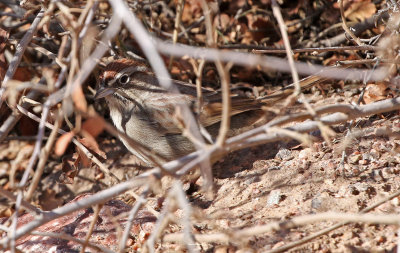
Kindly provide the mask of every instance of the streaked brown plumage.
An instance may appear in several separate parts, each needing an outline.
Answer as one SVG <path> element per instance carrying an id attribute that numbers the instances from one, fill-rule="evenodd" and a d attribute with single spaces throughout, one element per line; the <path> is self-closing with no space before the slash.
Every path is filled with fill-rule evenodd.
<path id="1" fill-rule="evenodd" d="M 173 79 L 173 83 L 180 89 L 181 94 L 168 93 L 164 88 L 160 87 L 154 74 L 146 63 L 138 60 L 120 59 L 112 62 L 107 65 L 101 77 L 101 83 L 95 98 L 105 98 L 109 106 L 111 118 L 118 129 L 134 140 L 153 152 L 157 156 L 156 161 L 161 162 L 169 161 L 194 151 L 194 146 L 189 140 L 181 135 L 181 129 L 176 126 L 173 116 L 176 104 L 186 104 L 193 110 L 200 124 L 208 130 L 213 138 L 217 135 L 221 118 L 222 103 L 220 94 L 211 90 L 203 89 L 204 101 L 200 110 L 196 110 L 196 86 Z M 261 101 L 239 96 L 232 96 L 231 135 L 237 134 L 242 127 L 251 125 L 260 119 L 263 114 L 261 107 L 266 104 Z M 122 141 L 127 148 L 147 164 L 153 164 L 143 153 L 131 146 L 125 138 L 121 137 Z"/>

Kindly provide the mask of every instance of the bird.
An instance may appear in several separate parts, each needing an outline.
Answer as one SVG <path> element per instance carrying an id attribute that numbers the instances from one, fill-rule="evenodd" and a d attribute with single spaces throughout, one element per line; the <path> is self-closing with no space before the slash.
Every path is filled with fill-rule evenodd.
<path id="1" fill-rule="evenodd" d="M 203 100 L 200 105 L 197 97 L 196 86 L 188 83 L 176 80 L 171 80 L 181 93 L 170 92 L 160 85 L 156 76 L 147 62 L 140 59 L 121 58 L 108 63 L 99 78 L 100 82 L 95 95 L 95 99 L 104 98 L 107 103 L 111 118 L 115 126 L 120 132 L 119 138 L 129 151 L 147 165 L 151 166 L 174 160 L 195 151 L 195 146 L 186 136 L 182 135 L 182 128 L 177 124 L 176 115 L 177 105 L 186 105 L 193 113 L 197 121 L 203 129 L 207 130 L 212 142 L 218 134 L 221 121 L 222 103 L 220 92 L 202 87 Z M 262 108 L 267 105 L 273 103 L 282 97 L 291 93 L 286 91 L 270 100 L 249 98 L 242 95 L 231 95 L 231 118 L 229 136 L 235 135 L 250 127 L 257 125 L 257 121 L 262 123 L 265 113 Z M 139 145 L 132 145 L 132 141 Z"/>

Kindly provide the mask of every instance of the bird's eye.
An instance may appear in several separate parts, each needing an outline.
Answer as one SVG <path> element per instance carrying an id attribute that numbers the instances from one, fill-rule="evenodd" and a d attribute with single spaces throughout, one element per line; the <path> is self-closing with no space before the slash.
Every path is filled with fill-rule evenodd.
<path id="1" fill-rule="evenodd" d="M 130 77 L 126 74 L 124 74 L 120 76 L 118 80 L 119 83 L 123 85 L 128 83 L 130 81 Z"/>

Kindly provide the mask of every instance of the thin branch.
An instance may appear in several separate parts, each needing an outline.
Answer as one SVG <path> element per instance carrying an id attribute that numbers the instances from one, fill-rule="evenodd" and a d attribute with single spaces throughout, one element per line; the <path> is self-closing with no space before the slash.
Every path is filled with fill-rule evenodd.
<path id="1" fill-rule="evenodd" d="M 350 36 L 358 46 L 364 46 L 365 44 L 361 42 L 359 38 L 350 30 L 347 24 L 346 17 L 345 18 L 344 13 L 343 0 L 339 0 L 340 10 L 342 21 L 342 26 L 346 33 L 350 35 Z"/>
<path id="2" fill-rule="evenodd" d="M 233 51 L 227 51 L 210 48 L 203 48 L 179 44 L 174 45 L 159 39 L 153 38 L 154 43 L 159 51 L 165 54 L 184 57 L 182 56 L 204 59 L 210 61 L 215 61 L 217 58 L 224 62 L 231 62 L 234 64 L 249 67 L 253 67 L 260 66 L 265 69 L 286 72 L 290 72 L 290 68 L 287 63 L 287 60 L 278 57 L 257 55 Z M 316 75 L 336 80 L 359 80 L 363 81 L 365 76 L 370 76 L 370 81 L 376 81 L 381 80 L 387 77 L 388 72 L 386 67 L 382 67 L 374 70 L 370 70 L 351 68 L 344 69 L 340 68 L 324 67 L 324 66 L 300 62 L 295 62 L 296 68 L 299 74 L 306 75 Z"/>
<path id="3" fill-rule="evenodd" d="M 101 204 L 97 204 L 94 208 L 94 212 L 92 216 L 90 217 L 92 218 L 88 229 L 84 243 L 81 248 L 80 253 L 85 253 L 85 250 L 86 248 L 89 244 L 90 237 L 92 236 L 94 229 L 98 221 L 100 212 L 103 205 Z"/>
<path id="4" fill-rule="evenodd" d="M 28 202 L 24 200 L 21 201 L 21 206 L 27 210 L 28 210 L 35 213 L 39 215 L 40 214 L 42 213 L 42 210 L 33 205 Z M 7 191 L 0 187 L 0 194 L 9 199 L 10 201 L 15 202 L 16 200 L 16 196 L 14 196 L 14 194 L 8 191 Z"/>
<path id="5" fill-rule="evenodd" d="M 34 192 L 37 188 L 40 179 L 44 170 L 44 168 L 51 150 L 56 139 L 57 133 L 59 128 L 61 124 L 61 120 L 62 120 L 61 114 L 59 114 L 56 120 L 54 127 L 51 132 L 50 136 L 44 148 L 42 149 L 39 161 L 30 185 L 25 197 L 25 198 L 28 202 L 32 197 Z"/>
<path id="6" fill-rule="evenodd" d="M 44 232 L 34 231 L 29 234 L 34 235 L 45 237 L 47 237 L 58 238 L 64 240 L 75 242 L 80 244 L 83 245 L 85 244 L 85 241 L 76 238 L 76 237 L 66 234 L 62 233 Z M 95 250 L 97 250 L 101 252 L 110 253 L 115 253 L 115 252 L 107 248 L 100 245 L 96 245 L 90 242 L 87 242 L 87 247 L 89 247 Z"/>
<path id="7" fill-rule="evenodd" d="M 13 238 L 5 237 L 0 240 L 0 245 L 2 249 L 6 249 L 10 247 L 10 243 L 12 239 L 16 240 L 26 235 L 42 225 L 43 225 L 50 221 L 74 212 L 82 209 L 90 207 L 95 205 L 104 203 L 108 200 L 121 194 L 133 188 L 138 187 L 146 183 L 149 179 L 145 177 L 139 177 L 141 176 L 135 178 L 111 187 L 86 198 L 78 200 L 79 201 L 69 203 L 61 207 L 52 210 L 48 212 L 44 212 L 39 216 L 29 223 L 20 227 L 16 230 Z"/>
<path id="8" fill-rule="evenodd" d="M 251 237 L 274 231 L 280 231 L 282 230 L 310 224 L 310 223 L 328 220 L 343 221 L 319 232 L 294 243 L 289 243 L 282 247 L 267 252 L 270 253 L 283 252 L 302 244 L 322 235 L 332 231 L 351 222 L 360 222 L 380 224 L 391 224 L 398 225 L 400 222 L 400 216 L 388 214 L 389 215 L 365 214 L 388 201 L 400 195 L 400 190 L 366 208 L 357 214 L 345 213 L 334 213 L 332 212 L 301 216 L 289 220 L 278 222 L 272 222 L 265 225 L 248 227 L 240 230 L 230 231 L 228 233 L 200 234 L 194 234 L 196 241 L 202 242 L 237 243 L 243 240 L 247 241 L 249 237 Z M 172 234 L 168 234 L 163 237 L 163 241 L 168 242 L 184 242 L 184 233 L 174 233 Z"/>
<path id="9" fill-rule="evenodd" d="M 16 51 L 13 58 L 10 63 L 9 67 L 4 78 L 0 88 L 0 108 L 5 98 L 3 96 L 6 89 L 6 85 L 8 81 L 12 79 L 15 73 L 25 51 L 28 45 L 37 31 L 38 27 L 39 24 L 44 15 L 45 8 L 42 8 L 37 15 L 29 28 L 20 42 L 16 47 Z"/>
<path id="10" fill-rule="evenodd" d="M 121 253 L 125 252 L 126 243 L 129 237 L 130 233 L 134 220 L 134 219 L 142 205 L 146 203 L 146 198 L 149 193 L 148 185 L 145 190 L 142 193 L 139 198 L 136 198 L 136 203 L 129 213 L 128 219 L 127 219 L 125 228 L 121 240 L 120 238 L 119 247 L 119 253 Z"/>

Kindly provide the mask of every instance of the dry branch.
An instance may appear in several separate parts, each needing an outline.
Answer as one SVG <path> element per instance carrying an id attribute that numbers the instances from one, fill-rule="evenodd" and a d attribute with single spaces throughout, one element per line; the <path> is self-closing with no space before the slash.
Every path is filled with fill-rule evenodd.
<path id="1" fill-rule="evenodd" d="M 200 167 L 204 177 L 203 185 L 210 185 L 212 181 L 210 158 L 220 158 L 232 151 L 275 141 L 294 139 L 309 144 L 311 139 L 306 133 L 320 129 L 324 137 L 326 127 L 373 115 L 400 109 L 400 97 L 389 99 L 361 106 L 345 104 L 311 108 L 301 91 L 298 73 L 311 76 L 307 78 L 312 84 L 325 79 L 372 81 L 381 81 L 388 77 L 388 67 L 382 66 L 376 69 L 336 68 L 302 62 L 295 62 L 292 54 L 308 52 L 337 52 L 346 50 L 369 51 L 376 53 L 383 49 L 375 45 L 364 45 L 358 37 L 362 31 L 374 26 L 369 19 L 354 26 L 356 30 L 353 35 L 344 18 L 343 0 L 339 3 L 344 28 L 360 46 L 353 47 L 309 48 L 291 49 L 288 31 L 277 3 L 273 1 L 272 8 L 285 43 L 285 52 L 281 49 L 270 51 L 263 45 L 219 45 L 218 38 L 215 18 L 221 18 L 221 12 L 211 12 L 210 1 L 202 1 L 202 16 L 195 19 L 186 28 L 181 24 L 186 1 L 180 1 L 175 13 L 169 8 L 170 15 L 175 15 L 172 35 L 152 23 L 148 27 L 155 33 L 173 37 L 173 44 L 151 35 L 138 17 L 143 18 L 143 23 L 148 24 L 144 11 L 159 4 L 171 8 L 161 1 L 108 1 L 109 7 L 96 0 L 90 0 L 80 4 L 55 1 L 42 2 L 40 6 L 33 6 L 29 13 L 37 13 L 30 27 L 21 40 L 13 39 L 8 43 L 17 46 L 0 89 L 0 108 L 7 95 L 7 84 L 13 77 L 28 47 L 52 64 L 54 73 L 42 78 L 41 83 L 46 79 L 48 87 L 40 83 L 40 89 L 29 91 L 27 98 L 7 119 L 0 128 L 0 142 L 4 141 L 23 113 L 40 123 L 33 153 L 19 183 L 16 195 L 2 189 L 0 193 L 16 203 L 11 226 L 3 229 L 8 233 L 0 241 L 2 249 L 16 251 L 16 240 L 28 234 L 40 234 L 75 241 L 82 245 L 81 252 L 87 246 L 107 252 L 112 251 L 89 243 L 95 224 L 102 203 L 127 191 L 140 187 L 144 190 L 132 208 L 118 248 L 119 252 L 125 251 L 133 222 L 140 209 L 149 200 L 152 180 L 159 180 L 166 175 L 173 176 L 175 181 L 167 196 L 154 229 L 146 244 L 150 252 L 156 251 L 156 244 L 160 238 L 165 242 L 183 242 L 190 253 L 198 251 L 196 241 L 218 243 L 236 243 L 271 231 L 286 229 L 326 220 L 340 221 L 340 223 L 311 236 L 272 251 L 283 251 L 351 222 L 356 222 L 399 225 L 399 215 L 389 215 L 325 213 L 296 217 L 291 220 L 229 231 L 203 235 L 193 233 L 193 205 L 188 200 L 181 181 L 193 168 Z M 209 145 L 205 144 L 201 128 L 188 107 L 177 107 L 186 123 L 184 133 L 195 144 L 197 151 L 177 160 L 162 164 L 126 182 L 122 182 L 81 143 L 75 139 L 71 141 L 100 167 L 101 171 L 114 179 L 118 184 L 84 199 L 44 212 L 24 200 L 31 199 L 39 183 L 57 133 L 66 133 L 62 124 L 64 119 L 71 131 L 80 128 L 82 118 L 94 115 L 89 110 L 71 102 L 76 91 L 82 91 L 87 86 L 85 82 L 105 55 L 115 55 L 114 51 L 108 54 L 111 50 L 128 55 L 133 52 L 126 52 L 124 38 L 130 43 L 133 37 L 153 68 L 161 86 L 172 92 L 179 92 L 174 86 L 160 54 L 170 55 L 171 62 L 174 57 L 191 57 L 201 60 L 196 73 L 199 91 L 206 61 L 214 62 L 222 83 L 223 105 L 223 118 L 217 141 Z M 227 134 L 230 122 L 229 118 L 231 93 L 229 69 L 233 65 L 291 73 L 294 81 L 295 93 L 306 106 L 307 112 L 280 116 L 266 124 L 228 139 Z M 60 234 L 32 232 L 45 223 L 78 210 L 94 206 L 98 208 L 85 241 Z M 102 29 L 101 40 L 94 49 L 85 50 L 85 41 L 93 24 Z M 22 207 L 36 214 L 34 221 L 17 228 L 18 212 Z M 258 49 L 262 52 L 286 53 L 289 60 L 282 58 L 258 55 L 230 50 L 220 49 Z M 36 38 L 50 41 L 59 47 L 57 53 L 32 40 L 39 29 L 45 36 Z M 365 59 L 344 63 L 348 64 L 397 63 L 396 57 L 387 59 Z M 190 33 L 197 27 L 208 35 L 202 45 L 193 40 Z M 163 236 L 166 226 L 174 221 L 183 232 Z M 27 100 L 35 102 L 42 109 L 40 118 L 28 110 L 30 106 Z M 344 33 L 321 42 L 335 45 L 345 40 Z M 63 26 L 62 32 L 58 31 L 52 35 L 50 31 L 52 19 Z M 60 114 L 54 127 L 48 118 L 52 108 Z M 105 130 L 116 137 L 125 135 L 106 123 Z M 242 7 L 233 19 L 254 14 Z M 179 222 L 174 219 L 174 212 L 180 208 L 184 213 Z M 45 128 L 53 129 L 44 148 Z M 377 133 L 387 136 L 399 136 L 390 130 Z M 82 104 L 92 100 L 92 94 L 85 97 L 82 92 Z M 179 39 L 182 35 L 193 44 L 185 45 Z M 71 107 L 69 112 L 56 108 L 62 105 Z M 36 164 L 37 169 L 31 183 L 29 179 Z M 9 27 L 16 29 L 27 22 L 22 22 Z M 3 6 L 13 5 L 7 1 L 0 1 Z M 375 205 L 363 210 L 364 213 L 373 209 Z M 22 85 L 15 90 L 19 91 L 26 88 Z M 29 182 L 29 188 L 27 195 L 24 191 Z M 88 90 L 93 93 L 93 87 L 89 85 Z M 37 61 L 34 66 L 43 66 Z M 150 155 L 152 150 L 143 150 Z M 133 13 L 130 8 L 141 13 Z M 12 18 L 14 13 L 6 13 Z M 197 95 L 201 101 L 201 92 Z"/>

